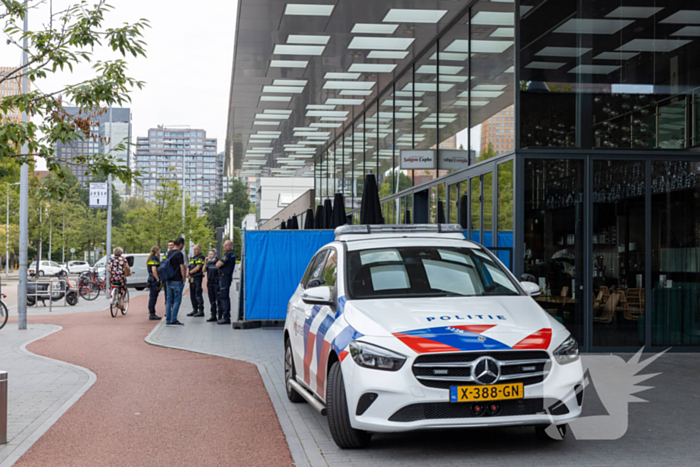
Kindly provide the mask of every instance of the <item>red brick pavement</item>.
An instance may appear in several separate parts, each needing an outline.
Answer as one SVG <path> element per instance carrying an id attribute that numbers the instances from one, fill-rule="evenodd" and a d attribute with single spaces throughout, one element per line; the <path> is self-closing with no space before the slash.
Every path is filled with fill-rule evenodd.
<path id="1" fill-rule="evenodd" d="M 16 466 L 100 466 L 104 465 L 193 466 L 289 466 L 293 462 L 284 436 L 258 371 L 254 365 L 234 360 L 151 346 L 143 341 L 156 323 L 146 320 L 148 295 L 132 298 L 128 315 L 112 318 L 108 311 L 55 316 L 30 317 L 29 322 L 58 324 L 65 329 L 29 345 L 29 351 L 88 368 L 97 374 L 97 381 L 39 440 L 18 462 Z M 163 303 L 159 300 L 158 313 L 163 316 Z"/>

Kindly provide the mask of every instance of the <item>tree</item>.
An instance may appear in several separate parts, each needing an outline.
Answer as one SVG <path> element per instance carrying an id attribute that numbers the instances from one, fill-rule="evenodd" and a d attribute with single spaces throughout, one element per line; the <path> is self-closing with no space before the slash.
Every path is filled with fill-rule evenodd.
<path id="1" fill-rule="evenodd" d="M 62 174 L 55 150 L 56 144 L 88 139 L 99 140 L 103 145 L 108 142 L 92 131 L 99 116 L 111 105 L 122 105 L 131 101 L 129 94 L 134 88 L 142 88 L 144 83 L 127 75 L 127 63 L 123 58 L 129 55 L 134 57 L 145 56 L 145 46 L 141 32 L 150 25 L 145 18 L 116 28 L 104 27 L 105 15 L 113 8 L 103 0 L 96 0 L 92 3 L 83 0 L 51 15 L 49 23 L 43 29 L 23 31 L 22 24 L 28 10 L 20 0 L 0 0 L 0 19 L 4 20 L 3 32 L 7 43 L 27 52 L 28 60 L 26 64 L 0 76 L 0 84 L 10 80 L 20 83 L 25 79 L 34 83 L 60 70 L 71 70 L 80 64 L 91 64 L 96 76 L 89 79 L 50 90 L 34 85 L 32 91 L 10 96 L 1 96 L 0 110 L 4 115 L 15 110 L 28 113 L 29 123 L 6 119 L 1 123 L 0 140 L 0 157 L 13 159 L 19 163 L 30 163 L 35 156 L 45 158 L 49 171 Z M 127 142 L 110 143 L 111 150 L 107 153 L 77 155 L 71 163 L 87 165 L 87 174 L 112 174 L 129 185 L 135 174 L 130 168 L 119 164 L 112 152 L 123 151 Z M 107 60 L 94 60 L 93 49 L 101 46 L 108 47 L 117 58 Z M 64 98 L 81 109 L 76 115 L 69 114 L 63 107 Z M 68 188 L 60 183 L 52 186 L 62 191 Z M 26 144 L 28 154 L 20 154 L 20 148 Z M 22 47 L 25 39 L 28 44 L 27 48 Z"/>
<path id="2" fill-rule="evenodd" d="M 218 227 L 223 227 L 229 215 L 229 205 L 234 205 L 234 218 L 233 220 L 234 226 L 240 226 L 245 216 L 250 213 L 252 204 L 248 196 L 248 187 L 238 179 L 234 179 L 231 184 L 229 193 L 225 195 L 223 200 L 212 203 L 205 204 L 202 210 L 206 213 L 207 222 L 210 228 L 214 230 Z"/>
<path id="3" fill-rule="evenodd" d="M 397 192 L 410 188 L 412 185 L 410 177 L 400 171 L 391 171 L 389 175 L 385 178 L 379 189 L 380 200 L 394 193 L 392 186 L 394 185 L 395 181 L 394 177 L 396 172 L 400 173 L 398 179 L 399 185 Z"/>

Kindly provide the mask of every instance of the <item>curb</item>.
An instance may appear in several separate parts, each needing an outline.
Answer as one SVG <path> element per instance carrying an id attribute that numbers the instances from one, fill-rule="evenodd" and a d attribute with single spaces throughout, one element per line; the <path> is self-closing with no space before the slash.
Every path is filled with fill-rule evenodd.
<path id="1" fill-rule="evenodd" d="M 231 358 L 230 356 L 214 353 L 201 352 L 177 346 L 164 345 L 153 340 L 152 336 L 164 325 L 164 321 L 160 321 L 154 328 L 145 338 L 145 342 L 151 345 L 166 348 L 213 356 L 246 362 L 256 365 L 271 401 L 279 422 L 288 444 L 295 466 L 310 466 L 309 460 L 289 417 L 275 388 L 269 375 L 269 371 L 265 365 L 254 360 L 243 358 Z"/>
<path id="2" fill-rule="evenodd" d="M 19 351 L 34 358 L 45 360 L 65 367 L 84 372 L 88 377 L 88 381 L 75 393 L 66 401 L 46 420 L 31 434 L 23 441 L 16 448 L 0 465 L 0 467 L 10 467 L 24 455 L 40 437 L 44 435 L 59 418 L 73 405 L 78 401 L 97 380 L 96 374 L 89 369 L 58 360 L 32 353 L 26 349 L 28 345 L 63 329 L 63 327 L 56 325 L 51 325 L 57 328 L 44 335 L 23 343 L 20 347 Z"/>

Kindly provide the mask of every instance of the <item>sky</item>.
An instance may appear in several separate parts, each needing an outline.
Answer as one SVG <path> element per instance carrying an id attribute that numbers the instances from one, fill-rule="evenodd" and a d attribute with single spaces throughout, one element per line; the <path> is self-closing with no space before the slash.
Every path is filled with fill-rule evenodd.
<path id="1" fill-rule="evenodd" d="M 152 26 L 143 33 L 147 46 L 147 58 L 128 58 L 130 76 L 146 82 L 144 89 L 133 91 L 131 105 L 134 142 L 136 136 L 146 136 L 148 129 L 160 125 L 188 125 L 192 128 L 201 128 L 207 131 L 207 138 L 218 138 L 218 152 L 223 151 L 226 133 L 227 115 L 235 33 L 237 0 L 207 0 L 201 3 L 181 0 L 108 0 L 115 9 L 106 15 L 106 24 L 110 27 L 147 18 Z M 89 67 L 76 68 L 73 73 L 67 72 L 51 75 L 37 84 L 42 91 L 50 92 L 68 84 L 77 82 L 95 75 Z M 51 6 L 54 12 L 79 1 L 47 0 L 29 15 L 29 29 L 36 30 L 47 24 Z M 21 51 L 3 42 L 0 46 L 0 66 L 15 66 L 21 63 Z M 94 59 L 118 59 L 119 55 L 103 48 L 94 51 Z M 41 169 L 43 164 L 38 164 L 37 169 Z"/>

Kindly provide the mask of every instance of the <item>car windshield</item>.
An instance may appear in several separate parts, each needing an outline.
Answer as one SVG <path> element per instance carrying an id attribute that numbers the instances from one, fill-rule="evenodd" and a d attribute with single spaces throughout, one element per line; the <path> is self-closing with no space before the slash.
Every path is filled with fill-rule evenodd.
<path id="1" fill-rule="evenodd" d="M 348 251 L 347 269 L 349 293 L 351 299 L 439 297 L 512 295 L 519 295 L 518 289 L 501 265 L 492 259 L 486 252 L 469 248 L 431 247 L 402 247 L 396 248 Z"/>

